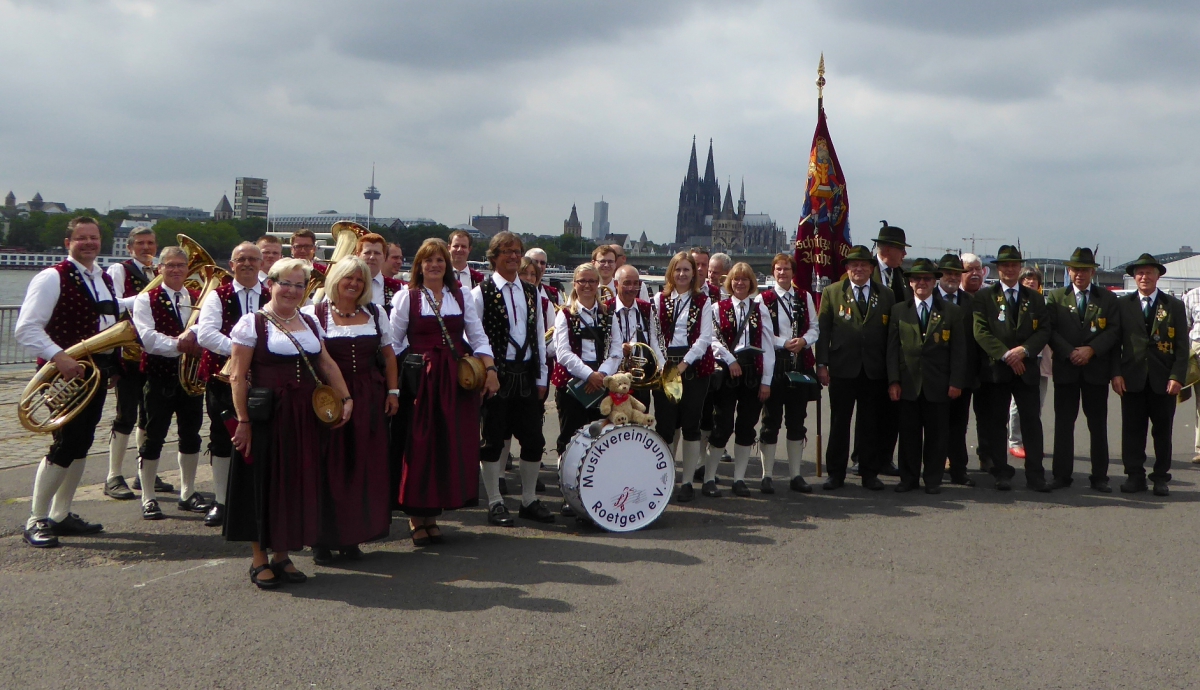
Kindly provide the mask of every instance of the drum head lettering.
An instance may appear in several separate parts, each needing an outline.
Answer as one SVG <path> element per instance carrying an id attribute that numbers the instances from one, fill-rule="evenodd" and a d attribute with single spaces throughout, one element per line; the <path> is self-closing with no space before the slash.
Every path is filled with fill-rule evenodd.
<path id="1" fill-rule="evenodd" d="M 560 465 L 560 485 L 569 504 L 579 512 L 586 514 L 598 525 L 609 531 L 620 532 L 634 531 L 650 524 L 664 512 L 674 487 L 674 462 L 667 444 L 651 429 L 636 424 L 605 428 L 596 439 L 589 436 L 586 428 L 578 433 L 563 456 Z"/>

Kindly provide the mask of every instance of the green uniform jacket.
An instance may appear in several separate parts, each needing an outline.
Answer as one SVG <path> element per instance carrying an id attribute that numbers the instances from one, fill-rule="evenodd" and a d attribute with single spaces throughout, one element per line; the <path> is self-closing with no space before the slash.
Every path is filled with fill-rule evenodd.
<path id="1" fill-rule="evenodd" d="M 1046 298 L 1047 307 L 1052 311 L 1053 330 L 1050 343 L 1053 354 L 1053 378 L 1056 383 L 1080 383 L 1107 385 L 1112 375 L 1113 360 L 1121 339 L 1119 307 L 1116 296 L 1110 291 L 1099 287 L 1092 283 L 1087 294 L 1088 303 L 1083 314 L 1079 314 L 1073 286 L 1052 290 Z M 1083 367 L 1072 364 L 1069 359 L 1073 349 L 1087 345 L 1095 351 L 1095 356 Z"/>
<path id="2" fill-rule="evenodd" d="M 1182 301 L 1160 290 L 1151 309 L 1151 322 L 1147 323 L 1141 310 L 1140 294 L 1136 292 L 1118 299 L 1121 322 L 1121 350 L 1113 370 L 1113 376 L 1123 376 L 1127 390 L 1135 393 L 1142 392 L 1148 385 L 1153 393 L 1165 394 L 1169 379 L 1184 383 L 1190 354 L 1186 311 Z"/>
<path id="3" fill-rule="evenodd" d="M 981 351 L 974 338 L 973 317 L 972 309 L 973 297 L 960 288 L 955 294 L 959 301 L 950 303 L 958 307 L 962 323 L 961 331 L 965 342 L 967 367 L 966 380 L 966 388 L 979 388 L 979 363 L 981 356 Z M 947 301 L 936 288 L 935 288 L 938 298 Z"/>
<path id="4" fill-rule="evenodd" d="M 1029 385 L 1038 385 L 1039 373 L 1037 357 L 1050 340 L 1053 314 L 1048 310 L 1041 294 L 1023 286 L 1018 286 L 1017 314 L 1011 314 L 1003 290 L 1003 283 L 998 282 L 977 292 L 972 305 L 975 340 L 982 351 L 979 370 L 981 382 L 1000 383 L 1011 381 L 1015 375 L 1011 367 L 1003 361 L 1004 354 L 1014 347 L 1022 346 L 1026 349 L 1025 372 L 1021 378 Z"/>
<path id="5" fill-rule="evenodd" d="M 892 269 L 892 280 L 890 284 L 884 283 L 882 278 L 882 274 L 879 257 L 875 256 L 875 266 L 871 281 L 880 283 L 891 290 L 897 303 L 907 300 L 913 299 L 913 294 L 909 285 L 907 275 L 902 268 Z"/>
<path id="6" fill-rule="evenodd" d="M 822 293 L 818 314 L 819 332 L 815 354 L 817 366 L 827 366 L 831 376 L 839 378 L 856 378 L 863 370 L 870 379 L 881 380 L 886 378 L 887 324 L 894 301 L 893 293 L 877 281 L 871 280 L 867 314 L 862 314 L 859 310 L 850 279 L 847 277 L 826 287 Z"/>
<path id="7" fill-rule="evenodd" d="M 943 300 L 935 293 L 926 331 L 922 334 L 916 305 L 913 299 L 893 305 L 889 327 L 888 356 L 888 383 L 899 383 L 902 388 L 902 399 L 915 401 L 923 393 L 927 401 L 934 402 L 948 402 L 948 387 L 965 388 L 968 377 L 967 343 L 964 337 L 965 323 L 958 307 Z"/>

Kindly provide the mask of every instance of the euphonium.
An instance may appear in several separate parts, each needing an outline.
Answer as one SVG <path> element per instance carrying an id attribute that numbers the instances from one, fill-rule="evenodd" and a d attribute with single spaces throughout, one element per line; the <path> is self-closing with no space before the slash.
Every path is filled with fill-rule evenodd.
<path id="1" fill-rule="evenodd" d="M 204 279 L 204 286 L 194 305 L 183 332 L 193 329 L 198 320 L 201 308 L 205 302 L 217 288 L 221 286 L 226 279 L 232 279 L 231 273 L 217 266 L 206 266 L 201 269 L 201 274 Z M 204 381 L 199 378 L 200 357 L 184 353 L 180 355 L 178 360 L 179 378 L 181 386 L 187 395 L 196 396 L 204 393 L 206 386 Z"/>
<path id="2" fill-rule="evenodd" d="M 333 253 L 327 263 L 330 268 L 338 261 L 353 254 L 359 239 L 370 232 L 367 228 L 353 221 L 338 221 L 331 226 L 331 233 L 335 242 L 335 247 Z M 313 269 L 304 295 L 304 302 L 311 296 L 314 302 L 320 302 L 324 294 L 324 283 L 325 275 Z"/>
<path id="3" fill-rule="evenodd" d="M 123 321 L 65 350 L 65 354 L 78 362 L 85 371 L 82 376 L 68 381 L 64 379 L 53 362 L 48 362 L 40 368 L 25 388 L 18 403 L 18 418 L 23 427 L 33 432 L 46 433 L 58 430 L 83 411 L 97 392 L 102 380 L 100 370 L 92 358 L 93 354 L 137 343 L 137 333 L 131 321 Z"/>
<path id="4" fill-rule="evenodd" d="M 178 244 L 186 254 L 188 261 L 188 277 L 198 273 L 204 266 L 215 265 L 215 261 L 201 245 L 189 237 L 183 234 L 177 234 L 176 239 Z M 131 344 L 123 347 L 122 355 L 124 359 L 133 362 L 140 361 L 142 353 L 142 348 L 136 340 Z M 164 277 L 160 274 L 155 276 L 139 294 L 147 292 L 161 285 Z M 188 287 L 192 289 L 193 285 L 184 283 Z M 198 284 L 194 289 L 199 289 Z"/>

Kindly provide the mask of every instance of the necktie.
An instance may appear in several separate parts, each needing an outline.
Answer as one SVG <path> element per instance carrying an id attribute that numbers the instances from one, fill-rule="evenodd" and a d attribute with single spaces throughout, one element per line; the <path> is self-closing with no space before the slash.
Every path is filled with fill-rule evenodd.
<path id="1" fill-rule="evenodd" d="M 1011 309 L 1015 311 L 1017 308 L 1017 292 L 1015 288 L 1008 288 L 1006 291 L 1008 302 Z"/>
<path id="2" fill-rule="evenodd" d="M 864 293 L 864 287 L 860 286 L 856 286 L 855 289 L 857 293 L 856 300 L 861 313 L 865 314 L 867 308 L 866 299 Z"/>
<path id="3" fill-rule="evenodd" d="M 172 291 L 172 305 L 177 317 L 182 323 L 182 316 L 179 305 L 180 297 L 181 292 L 176 291 Z"/>
<path id="4" fill-rule="evenodd" d="M 738 327 L 739 333 L 742 333 L 742 329 L 746 322 L 747 314 L 747 303 L 743 301 L 739 306 L 739 310 Z M 739 336 L 738 346 L 740 346 L 741 342 L 741 337 Z"/>
<path id="5" fill-rule="evenodd" d="M 250 300 L 252 293 L 251 288 L 244 288 L 243 293 L 244 305 L 242 314 L 244 315 L 251 312 Z"/>
<path id="6" fill-rule="evenodd" d="M 919 313 L 919 317 L 922 331 L 923 333 L 927 325 L 928 315 L 928 306 L 923 300 L 920 304 Z"/>
<path id="7" fill-rule="evenodd" d="M 1151 297 L 1144 296 L 1142 297 L 1143 307 L 1143 313 L 1145 318 L 1149 320 L 1151 309 Z"/>
<path id="8" fill-rule="evenodd" d="M 1083 321 L 1087 305 L 1087 292 L 1081 292 L 1077 294 L 1077 305 L 1081 322 Z"/>

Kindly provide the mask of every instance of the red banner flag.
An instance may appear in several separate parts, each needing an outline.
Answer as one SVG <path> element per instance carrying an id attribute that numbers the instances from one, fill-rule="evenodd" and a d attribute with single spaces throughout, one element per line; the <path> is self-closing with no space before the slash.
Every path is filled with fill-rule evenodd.
<path id="1" fill-rule="evenodd" d="M 819 112 L 811 149 L 803 217 L 798 225 L 794 256 L 797 266 L 795 284 L 812 290 L 815 299 L 819 299 L 821 291 L 829 284 L 841 278 L 844 272 L 843 259 L 851 247 L 850 229 L 848 223 L 848 199 L 844 177 L 828 132 L 825 115 L 822 107 Z"/>

